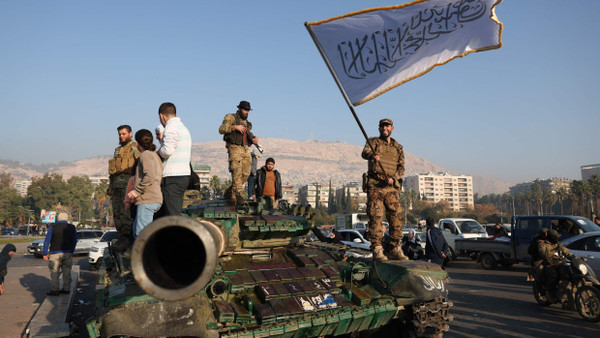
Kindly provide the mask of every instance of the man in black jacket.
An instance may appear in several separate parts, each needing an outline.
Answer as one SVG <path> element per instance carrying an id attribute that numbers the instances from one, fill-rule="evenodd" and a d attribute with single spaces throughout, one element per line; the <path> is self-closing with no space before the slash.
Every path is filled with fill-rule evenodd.
<path id="1" fill-rule="evenodd" d="M 57 221 L 48 230 L 44 243 L 43 250 L 44 260 L 49 261 L 49 266 L 51 278 L 51 290 L 47 292 L 47 295 L 54 296 L 64 293 L 70 293 L 71 277 L 71 268 L 73 264 L 72 257 L 77 241 L 77 234 L 75 226 L 68 222 L 69 214 L 61 212 L 57 216 Z M 63 286 L 61 290 L 59 280 L 61 272 L 63 276 Z"/>
<path id="2" fill-rule="evenodd" d="M 278 171 L 274 169 L 275 162 L 273 158 L 268 158 L 266 161 L 264 166 L 257 171 L 256 180 L 255 195 L 257 200 L 262 196 L 269 197 L 273 203 L 273 207 L 276 207 L 277 202 L 282 199 L 282 194 L 281 179 L 280 175 Z"/>
<path id="3" fill-rule="evenodd" d="M 427 229 L 427 238 L 426 242 L 425 255 L 426 259 L 431 261 L 432 263 L 436 263 L 442 265 L 447 256 L 448 249 L 448 245 L 445 239 L 441 230 L 435 226 L 433 218 L 429 217 L 426 221 Z"/>

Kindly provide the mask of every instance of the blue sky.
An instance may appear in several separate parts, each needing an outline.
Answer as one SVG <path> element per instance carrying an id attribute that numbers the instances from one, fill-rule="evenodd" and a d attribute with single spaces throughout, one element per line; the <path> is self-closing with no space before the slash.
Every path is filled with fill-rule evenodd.
<path id="1" fill-rule="evenodd" d="M 366 8 L 401 4 L 393 1 L 307 0 L 291 1 L 4 1 L 0 2 L 0 109 L 2 113 L 0 159 L 37 163 L 68 161 L 111 154 L 117 143 L 116 125 L 129 124 L 135 129 L 152 129 L 158 124 L 157 109 L 161 102 L 172 101 L 196 142 L 221 140 L 217 129 L 226 113 L 234 112 L 240 99 L 249 100 L 253 107 L 250 117 L 257 136 L 299 140 L 339 141 L 363 146 L 363 137 L 304 26 L 304 21 L 316 21 Z M 395 120 L 394 137 L 410 152 L 460 174 L 481 174 L 512 182 L 554 177 L 580 178 L 580 165 L 600 163 L 599 139 L 600 71 L 597 60 L 600 51 L 596 16 L 600 11 L 600 0 L 560 1 L 504 0 L 495 11 L 504 25 L 502 49 L 472 54 L 441 67 L 355 108 L 368 133 L 375 137 L 377 121 L 385 116 Z"/>

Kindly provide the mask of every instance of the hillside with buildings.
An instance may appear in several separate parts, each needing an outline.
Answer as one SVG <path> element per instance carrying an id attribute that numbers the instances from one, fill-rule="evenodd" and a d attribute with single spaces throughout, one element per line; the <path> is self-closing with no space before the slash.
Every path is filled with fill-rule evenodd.
<path id="1" fill-rule="evenodd" d="M 338 187 L 346 183 L 354 181 L 360 181 L 362 173 L 366 171 L 366 162 L 360 156 L 362 146 L 336 142 L 300 141 L 266 138 L 261 138 L 261 145 L 265 151 L 259 160 L 259 164 L 263 164 L 267 157 L 273 157 L 282 176 L 283 183 L 297 187 L 315 182 L 326 184 L 330 182 Z M 65 177 L 87 175 L 91 177 L 107 177 L 107 161 L 111 156 L 107 155 L 70 162 L 63 162 L 56 164 L 35 166 L 28 164 L 23 164 L 12 161 L 0 161 L 0 172 L 10 172 L 15 182 L 28 180 L 34 176 L 42 176 L 45 172 L 59 173 Z M 226 149 L 222 140 L 202 143 L 194 143 L 192 150 L 192 163 L 197 164 L 202 164 L 210 166 L 210 175 L 217 175 L 223 180 L 229 179 Z M 493 178 L 480 175 L 473 175 L 473 191 L 482 195 L 490 193 L 502 193 L 508 191 L 510 184 Z M 430 172 L 445 172 L 444 168 L 410 153 L 406 153 L 406 176 Z M 469 175 L 472 173 L 453 173 L 457 175 Z"/>

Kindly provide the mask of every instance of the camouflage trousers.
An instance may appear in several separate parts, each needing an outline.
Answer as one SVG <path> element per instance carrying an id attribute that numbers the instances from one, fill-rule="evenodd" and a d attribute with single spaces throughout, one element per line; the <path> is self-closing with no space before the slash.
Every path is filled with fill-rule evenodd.
<path id="1" fill-rule="evenodd" d="M 386 227 L 382 224 L 384 213 L 389 224 L 390 250 L 401 246 L 402 232 L 402 226 L 401 217 L 402 209 L 399 200 L 398 189 L 392 186 L 381 187 L 376 185 L 369 185 L 367 196 L 367 213 L 369 217 L 369 241 L 371 241 L 371 249 L 382 245 L 381 241 L 386 231 Z"/>
<path id="2" fill-rule="evenodd" d="M 228 145 L 229 169 L 232 175 L 232 196 L 245 196 L 244 187 L 245 182 L 247 181 L 251 171 L 251 154 L 249 148 L 246 146 L 232 145 Z"/>
<path id="3" fill-rule="evenodd" d="M 112 202 L 113 210 L 113 218 L 115 225 L 115 227 L 121 237 L 126 238 L 131 238 L 132 221 L 130 215 L 130 211 L 126 210 L 124 204 L 124 200 L 126 193 L 126 187 L 122 188 L 113 187 L 111 198 Z M 134 208 L 135 204 L 130 207 Z"/>

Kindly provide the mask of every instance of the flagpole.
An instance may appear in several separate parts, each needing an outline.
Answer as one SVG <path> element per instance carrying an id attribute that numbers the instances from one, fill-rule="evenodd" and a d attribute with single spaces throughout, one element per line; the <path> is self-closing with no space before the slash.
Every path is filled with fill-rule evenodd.
<path id="1" fill-rule="evenodd" d="M 305 22 L 305 26 L 309 33 L 318 50 L 325 62 L 328 68 L 344 98 L 348 106 L 365 139 L 374 156 L 375 154 L 375 150 L 371 143 L 361 122 L 358 117 L 348 96 L 343 87 L 339 78 L 333 68 L 324 50 L 311 29 L 307 22 Z M 385 171 L 380 161 L 376 161 L 379 163 L 380 168 L 386 177 L 389 177 Z"/>

